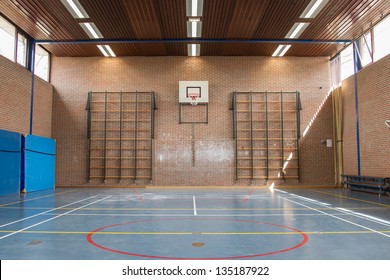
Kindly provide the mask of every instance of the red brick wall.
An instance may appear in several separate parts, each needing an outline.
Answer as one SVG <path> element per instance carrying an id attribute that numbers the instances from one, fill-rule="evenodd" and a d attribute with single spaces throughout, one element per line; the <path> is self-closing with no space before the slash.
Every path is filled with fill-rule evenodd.
<path id="1" fill-rule="evenodd" d="M 385 125 L 385 120 L 390 118 L 390 94 L 389 79 L 390 55 L 370 65 L 358 72 L 359 120 L 361 156 L 361 174 L 369 176 L 390 176 L 390 131 Z M 352 76 L 343 81 L 344 123 L 344 173 L 349 174 L 357 174 L 356 127 L 355 110 L 354 77 Z"/>
<path id="2" fill-rule="evenodd" d="M 231 95 L 232 91 L 300 91 L 302 100 L 301 125 L 302 133 L 311 122 L 311 126 L 301 141 L 301 183 L 305 185 L 326 185 L 333 184 L 333 150 L 321 144 L 321 140 L 332 138 L 332 115 L 331 102 L 326 99 L 329 88 L 329 65 L 328 58 L 281 58 L 255 57 L 144 57 L 96 58 L 64 58 L 52 57 L 52 82 L 56 89 L 53 110 L 53 135 L 57 139 L 58 153 L 57 185 L 84 185 L 87 181 L 87 125 L 85 108 L 88 91 L 155 91 L 157 98 L 157 106 L 155 127 L 153 179 L 153 185 L 247 185 L 248 181 L 234 182 L 234 142 L 232 138 L 232 126 Z M 192 151 L 191 146 L 192 124 L 178 124 L 179 117 L 178 88 L 180 80 L 209 80 L 209 124 L 196 124 L 194 128 L 195 144 L 195 166 L 192 166 Z M 117 184 L 115 180 L 105 185 Z M 263 180 L 254 183 L 264 185 Z M 297 181 L 287 182 L 296 185 Z"/>
<path id="3" fill-rule="evenodd" d="M 19 65 L 0 55 L 0 102 L 1 106 L 0 111 L 0 129 L 8 130 L 23 133 L 29 133 L 31 84 L 31 72 Z M 35 96 L 33 122 L 33 134 L 47 137 L 51 137 L 52 107 L 53 86 L 45 81 L 37 77 L 35 80 Z"/>

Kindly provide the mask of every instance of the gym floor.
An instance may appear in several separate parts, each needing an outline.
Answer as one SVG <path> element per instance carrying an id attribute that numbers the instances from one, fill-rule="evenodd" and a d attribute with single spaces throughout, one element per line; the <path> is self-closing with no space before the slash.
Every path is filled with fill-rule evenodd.
<path id="1" fill-rule="evenodd" d="M 383 248 L 390 248 L 390 197 L 338 188 L 283 188 L 274 189 L 255 187 L 216 188 L 166 187 L 116 189 L 84 188 L 78 189 L 66 188 L 0 197 L 0 259 L 46 259 L 50 260 L 87 259 L 97 260 L 134 259 L 206 259 L 249 259 L 320 260 L 390 259 L 390 251 Z"/>

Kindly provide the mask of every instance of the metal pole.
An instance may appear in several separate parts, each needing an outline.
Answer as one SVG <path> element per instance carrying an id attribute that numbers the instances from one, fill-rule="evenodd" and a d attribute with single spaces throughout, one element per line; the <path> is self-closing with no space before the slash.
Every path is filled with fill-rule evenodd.
<path id="1" fill-rule="evenodd" d="M 360 139 L 359 118 L 359 105 L 358 90 L 358 86 L 357 73 L 359 69 L 357 68 L 359 67 L 357 49 L 356 42 L 354 42 L 353 45 L 353 50 L 354 70 L 354 83 L 355 103 L 356 124 L 356 134 L 357 154 L 358 174 L 359 177 L 361 174 L 361 166 L 360 147 Z"/>
<path id="2" fill-rule="evenodd" d="M 152 182 L 153 166 L 153 127 L 154 119 L 153 115 L 154 111 L 154 93 L 152 90 L 150 93 L 150 111 L 151 109 L 150 119 L 151 123 L 150 126 L 151 131 L 150 132 L 150 182 Z"/>
<path id="3" fill-rule="evenodd" d="M 154 110 L 156 109 L 155 98 L 155 94 L 152 90 L 152 104 L 151 113 L 152 125 L 151 123 L 152 131 L 151 130 L 152 134 L 151 136 L 153 140 L 154 138 L 154 121 L 155 117 Z"/>
<path id="4" fill-rule="evenodd" d="M 235 100 L 236 96 L 234 91 L 233 93 L 232 103 L 233 115 L 232 113 L 233 117 L 233 139 L 236 139 L 236 124 L 235 119 L 236 121 L 235 116 Z"/>
<path id="5" fill-rule="evenodd" d="M 30 123 L 29 134 L 32 135 L 33 133 L 33 117 L 34 107 L 35 81 L 35 50 L 36 46 L 35 41 L 32 41 L 31 46 L 30 53 L 29 53 L 31 72 L 32 76 L 31 87 L 30 107 Z"/>
<path id="6" fill-rule="evenodd" d="M 253 101 L 252 90 L 250 93 L 250 135 L 251 159 L 251 180 L 253 183 L 254 177 L 254 163 L 253 146 Z"/>
<path id="7" fill-rule="evenodd" d="M 235 178 L 237 182 L 238 178 L 238 145 L 237 128 L 238 124 L 237 113 L 237 95 L 235 91 L 233 94 L 234 99 L 233 116 L 234 114 L 235 124 L 235 158 L 236 163 L 235 165 L 236 167 Z"/>
<path id="8" fill-rule="evenodd" d="M 135 127 L 134 134 L 134 155 L 135 159 L 134 164 L 134 182 L 136 182 L 137 176 L 137 140 L 138 134 L 137 136 L 138 120 L 138 93 L 136 90 L 136 94 L 135 111 L 135 122 L 134 129 Z"/>
<path id="9" fill-rule="evenodd" d="M 107 152 L 106 145 L 107 139 L 106 141 L 107 127 L 107 92 L 106 90 L 105 95 L 105 105 L 104 122 L 104 160 L 103 167 L 104 165 L 103 176 L 103 181 L 106 182 L 106 162 Z"/>
<path id="10" fill-rule="evenodd" d="M 122 176 L 122 138 L 123 120 L 123 94 L 121 90 L 120 95 L 120 123 L 119 148 L 119 182 L 121 182 Z"/>
<path id="11" fill-rule="evenodd" d="M 283 92 L 281 92 L 280 95 L 281 100 L 280 104 L 281 108 L 281 136 L 282 154 L 281 169 L 282 181 L 284 181 L 284 172 L 283 168 L 284 164 L 284 122 L 283 105 Z"/>
<path id="12" fill-rule="evenodd" d="M 297 166 L 297 171 L 298 183 L 300 180 L 300 172 L 299 153 L 299 148 L 300 130 L 300 112 L 301 108 L 300 103 L 300 94 L 297 90 L 296 95 L 296 105 L 297 115 L 296 113 L 297 120 L 296 133 L 297 137 L 296 144 L 296 148 Z"/>
<path id="13" fill-rule="evenodd" d="M 266 118 L 265 122 L 266 126 L 266 168 L 266 179 L 268 182 L 269 176 L 269 139 L 268 122 L 268 94 L 269 93 L 265 92 L 265 98 L 266 114 Z"/>
<path id="14" fill-rule="evenodd" d="M 88 165 L 87 172 L 88 182 L 90 181 L 91 173 L 90 169 L 91 167 L 91 119 L 92 101 L 92 94 L 91 90 L 88 94 L 88 102 L 87 106 L 88 110 L 87 115 L 87 129 L 88 147 Z"/>

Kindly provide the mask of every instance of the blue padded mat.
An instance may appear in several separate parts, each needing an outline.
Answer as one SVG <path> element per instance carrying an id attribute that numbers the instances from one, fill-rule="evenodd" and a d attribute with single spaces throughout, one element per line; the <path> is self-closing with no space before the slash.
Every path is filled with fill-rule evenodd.
<path id="1" fill-rule="evenodd" d="M 21 135 L 18 133 L 2 130 L 0 130 L 0 195 L 12 194 L 16 194 L 20 192 L 21 164 Z"/>
<path id="2" fill-rule="evenodd" d="M 55 188 L 55 149 L 56 145 L 55 140 L 39 136 L 27 135 L 24 140 L 24 181 L 23 188 L 28 192 L 51 189 Z"/>
<path id="3" fill-rule="evenodd" d="M 54 140 L 50 138 L 41 137 L 41 136 L 30 135 L 26 135 L 25 137 L 25 141 L 24 148 L 26 150 L 37 152 L 44 154 L 55 155 L 56 144 Z"/>

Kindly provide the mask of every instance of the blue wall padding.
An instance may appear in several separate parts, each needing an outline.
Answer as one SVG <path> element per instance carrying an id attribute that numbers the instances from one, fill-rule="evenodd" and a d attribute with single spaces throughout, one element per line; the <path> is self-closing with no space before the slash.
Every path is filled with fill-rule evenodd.
<path id="1" fill-rule="evenodd" d="M 12 194 L 16 194 L 20 192 L 21 164 L 21 134 L 4 130 L 0 130 L 0 195 Z"/>
<path id="2" fill-rule="evenodd" d="M 34 151 L 41 153 L 52 155 L 55 155 L 56 145 L 55 141 L 52 139 L 39 136 L 30 135 L 26 135 L 25 140 L 24 148 L 25 150 Z"/>
<path id="3" fill-rule="evenodd" d="M 24 140 L 24 178 L 23 187 L 26 192 L 51 189 L 55 188 L 55 152 L 56 144 L 53 139 L 30 135 L 27 135 Z"/>

